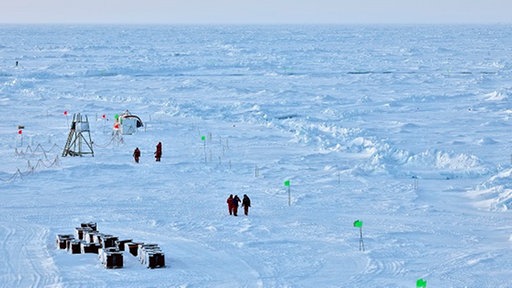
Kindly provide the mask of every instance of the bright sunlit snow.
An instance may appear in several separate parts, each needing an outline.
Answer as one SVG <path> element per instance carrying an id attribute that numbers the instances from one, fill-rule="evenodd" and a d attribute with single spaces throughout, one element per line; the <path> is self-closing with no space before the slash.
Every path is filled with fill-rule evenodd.
<path id="1" fill-rule="evenodd" d="M 0 200 L 0 287 L 417 287 L 459 287 L 511 287 L 512 195 L 511 107 L 508 100 L 512 92 L 512 26 L 62 26 L 6 26 L 0 26 Z M 106 269 L 97 253 L 73 254 L 57 247 L 57 234 L 75 234 L 75 228 L 88 222 L 96 223 L 99 232 L 134 241 L 159 245 L 165 256 L 165 267 L 150 269 L 136 257 L 123 251 L 123 268 Z M 88 118 L 94 156 L 62 157 L 75 114 Z M 116 116 L 128 110 L 145 124 L 130 135 L 113 129 Z M 248 195 L 252 203 L 248 215 L 229 216 L 226 201 L 229 194 Z M 154 155 L 156 143 L 162 142 L 162 161 L 156 163 Z M 141 151 L 140 163 L 135 163 L 132 154 L 137 146 Z"/>

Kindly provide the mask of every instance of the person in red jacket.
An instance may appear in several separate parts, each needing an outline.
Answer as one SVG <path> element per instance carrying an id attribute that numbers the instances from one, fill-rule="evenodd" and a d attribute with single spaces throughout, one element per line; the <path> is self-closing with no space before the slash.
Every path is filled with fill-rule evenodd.
<path id="1" fill-rule="evenodd" d="M 133 156 L 136 163 L 139 163 L 139 160 L 141 153 L 138 147 L 136 147 L 133 153 Z"/>
<path id="2" fill-rule="evenodd" d="M 162 154 L 162 144 L 163 143 L 159 142 L 158 143 L 156 146 L 156 150 L 154 154 L 155 154 L 155 158 L 157 162 L 161 162 L 160 161 Z"/>
<path id="3" fill-rule="evenodd" d="M 232 215 L 233 213 L 233 196 L 232 194 L 227 198 L 226 202 L 228 206 L 229 215 Z"/>

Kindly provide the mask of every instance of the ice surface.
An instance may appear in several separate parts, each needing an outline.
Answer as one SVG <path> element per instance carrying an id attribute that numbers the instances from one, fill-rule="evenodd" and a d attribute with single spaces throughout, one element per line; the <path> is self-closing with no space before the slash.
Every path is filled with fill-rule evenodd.
<path id="1" fill-rule="evenodd" d="M 6 26 L 0 26 L 0 157 L 0 200 L 0 287 L 414 287 L 417 279 L 425 279 L 430 287 L 511 287 L 510 225 L 512 208 L 510 117 L 512 31 L 510 26 L 51 26 Z M 56 248 L 56 234 L 70 234 L 83 222 L 96 222 L 101 232 L 136 241 L 159 244 L 166 256 L 166 268 L 148 269 L 125 252 L 123 269 L 105 269 L 94 254 L 72 254 Z M 73 113 L 81 113 L 89 118 L 95 156 L 61 157 Z M 115 115 L 127 110 L 139 116 L 146 124 L 133 135 L 112 136 Z M 229 194 L 250 195 L 253 204 L 248 216 L 229 217 L 225 201 Z M 359 230 L 351 224 L 362 219 L 365 251 L 359 251 Z M 153 153 L 159 140 L 164 144 L 162 162 L 154 162 Z M 135 164 L 131 155 L 136 146 L 142 150 L 141 163 Z M 290 190 L 282 183 L 290 179 Z"/>

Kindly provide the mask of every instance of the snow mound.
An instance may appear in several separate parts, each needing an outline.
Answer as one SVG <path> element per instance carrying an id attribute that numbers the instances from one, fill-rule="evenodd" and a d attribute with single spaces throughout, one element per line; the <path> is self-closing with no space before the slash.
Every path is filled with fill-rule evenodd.
<path id="1" fill-rule="evenodd" d="M 480 145 L 490 145 L 498 143 L 497 141 L 489 137 L 486 137 L 481 139 L 478 141 L 479 146 Z"/>
<path id="2" fill-rule="evenodd" d="M 500 172 L 478 186 L 477 186 L 475 190 L 469 191 L 470 197 L 476 200 L 476 206 L 493 211 L 506 211 L 512 208 L 512 183 L 509 181 L 512 176 L 512 168 Z"/>
<path id="3" fill-rule="evenodd" d="M 449 153 L 444 151 L 428 150 L 417 154 L 385 144 L 381 144 L 377 145 L 371 141 L 361 138 L 352 142 L 351 149 L 354 150 L 354 147 L 359 147 L 359 152 L 364 154 L 369 155 L 369 162 L 364 164 L 359 168 L 363 170 L 367 173 L 380 171 L 378 172 L 394 175 L 412 175 L 421 177 L 426 171 L 431 171 L 426 174 L 431 176 L 433 171 L 438 175 L 442 175 L 442 178 L 462 178 L 488 174 L 489 170 L 481 160 L 476 156 L 463 153 Z M 355 146 L 356 142 L 359 145 Z"/>
<path id="4" fill-rule="evenodd" d="M 508 99 L 508 96 L 501 92 L 495 91 L 484 95 L 484 100 L 489 101 L 503 101 Z"/>

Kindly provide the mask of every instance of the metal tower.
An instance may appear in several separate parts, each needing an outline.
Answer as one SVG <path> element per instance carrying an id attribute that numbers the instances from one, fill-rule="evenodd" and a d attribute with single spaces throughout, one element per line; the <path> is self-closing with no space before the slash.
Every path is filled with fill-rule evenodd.
<path id="1" fill-rule="evenodd" d="M 93 143 L 91 139 L 89 127 L 88 116 L 83 116 L 79 113 L 73 115 L 73 119 L 67 141 L 62 154 L 62 157 L 69 156 L 81 156 L 85 154 L 91 154 L 94 158 L 94 153 L 92 145 Z"/>

